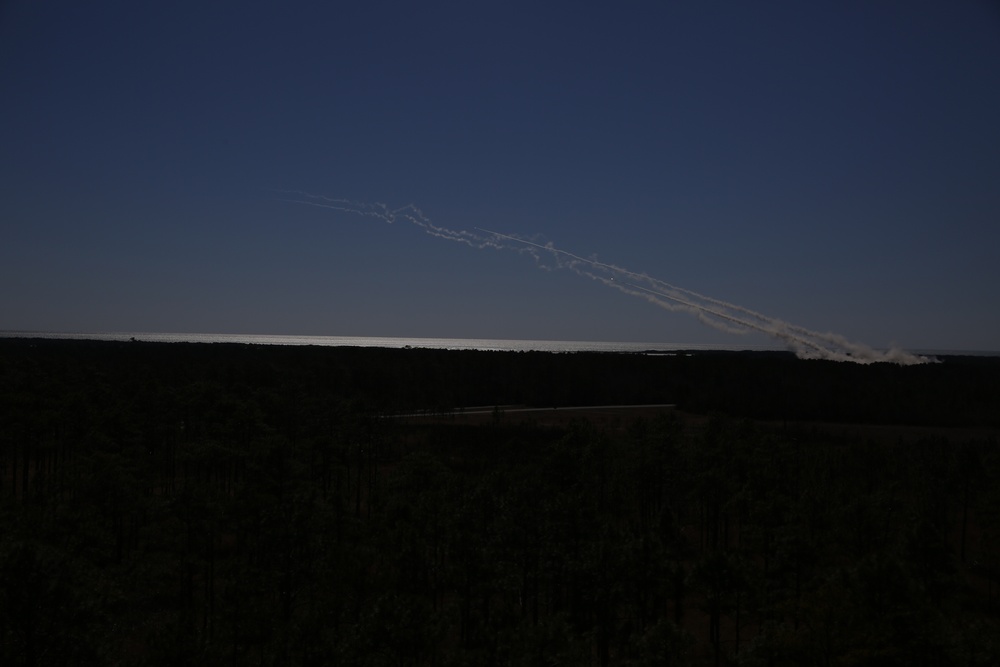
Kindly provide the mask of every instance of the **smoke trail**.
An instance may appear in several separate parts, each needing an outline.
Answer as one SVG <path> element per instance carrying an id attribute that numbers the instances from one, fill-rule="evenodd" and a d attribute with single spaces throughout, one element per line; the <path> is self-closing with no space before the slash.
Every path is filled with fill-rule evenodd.
<path id="1" fill-rule="evenodd" d="M 542 244 L 530 239 L 477 227 L 472 231 L 451 229 L 433 224 L 414 204 L 393 208 L 381 203 L 364 203 L 312 194 L 296 190 L 277 190 L 289 196 L 279 199 L 292 203 L 330 209 L 378 219 L 390 224 L 400 221 L 411 223 L 431 236 L 481 249 L 488 248 L 513 251 L 531 256 L 539 267 L 545 269 L 565 269 L 670 311 L 688 312 L 709 326 L 728 333 L 739 334 L 759 332 L 781 341 L 801 358 L 814 358 L 861 363 L 888 362 L 904 365 L 926 363 L 932 360 L 895 348 L 882 352 L 863 344 L 850 341 L 838 334 L 817 332 L 773 318 L 747 308 L 676 286 L 643 273 L 638 273 L 591 258 L 586 258 L 557 248 L 551 243 Z"/>

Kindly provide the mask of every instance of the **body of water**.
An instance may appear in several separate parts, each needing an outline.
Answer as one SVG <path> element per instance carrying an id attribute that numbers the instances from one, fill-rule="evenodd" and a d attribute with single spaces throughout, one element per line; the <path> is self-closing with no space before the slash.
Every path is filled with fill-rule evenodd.
<path id="1" fill-rule="evenodd" d="M 730 344 L 709 344 L 687 343 L 528 340 L 397 337 L 322 336 L 292 335 L 168 333 L 133 332 L 77 333 L 18 331 L 0 331 L 0 337 L 123 341 L 254 344 L 258 345 L 294 345 L 299 346 L 413 348 L 501 351 L 590 352 L 635 353 L 675 352 L 682 350 L 705 351 L 772 351 L 786 349 L 779 344 L 748 345 L 737 342 Z M 936 350 L 911 350 L 917 354 L 935 356 L 967 355 L 972 356 L 1000 356 L 1000 351 Z"/>
<path id="2" fill-rule="evenodd" d="M 478 339 L 388 337 L 316 336 L 247 334 L 150 333 L 144 332 L 72 333 L 33 332 L 23 331 L 1 331 L 0 337 L 9 337 L 117 341 L 224 343 L 264 345 L 305 345 L 339 347 L 424 348 L 437 349 L 511 351 L 581 352 L 667 352 L 681 350 L 780 350 L 781 346 L 753 345 L 721 345 L 650 342 L 621 342 Z"/>

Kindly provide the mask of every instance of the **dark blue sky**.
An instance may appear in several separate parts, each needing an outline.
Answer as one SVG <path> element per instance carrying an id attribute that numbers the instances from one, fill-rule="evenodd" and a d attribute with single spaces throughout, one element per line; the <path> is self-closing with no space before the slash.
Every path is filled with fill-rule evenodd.
<path id="1" fill-rule="evenodd" d="M 538 239 L 820 332 L 832 331 L 877 347 L 1000 350 L 1000 8 L 985 0 L 850 2 L 356 2 L 14 2 L 0 4 L 0 329 L 70 331 L 167 331 L 741 343 L 764 341 L 757 333 L 741 340 L 568 271 L 545 271 L 517 252 L 481 250 L 433 237 L 414 225 L 286 202 L 286 189 L 401 207 L 413 203 L 435 224 L 455 230 L 489 229 Z"/>

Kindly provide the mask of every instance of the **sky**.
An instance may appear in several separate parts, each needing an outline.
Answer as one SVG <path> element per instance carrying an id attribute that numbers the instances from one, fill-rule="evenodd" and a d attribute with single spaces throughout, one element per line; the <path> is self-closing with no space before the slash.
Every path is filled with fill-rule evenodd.
<path id="1" fill-rule="evenodd" d="M 584 340 L 754 345 L 788 341 L 704 314 L 725 304 L 812 332 L 828 332 L 877 348 L 1000 351 L 1000 4 L 989 0 L 570 2 L 95 2 L 6 0 L 0 8 L 0 330 L 71 332 L 170 332 Z M 656 278 L 643 292 L 621 287 L 623 276 Z M 678 300 L 694 293 L 712 298 L 693 309 Z M 595 275 L 596 262 L 629 272 Z"/>

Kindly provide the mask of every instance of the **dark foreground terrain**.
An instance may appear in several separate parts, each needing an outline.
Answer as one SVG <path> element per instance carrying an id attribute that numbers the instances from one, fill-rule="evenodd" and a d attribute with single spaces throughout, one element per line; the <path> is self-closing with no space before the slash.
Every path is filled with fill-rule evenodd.
<path id="1" fill-rule="evenodd" d="M 996 665 L 1000 656 L 1000 359 L 960 357 L 918 367 L 803 361 L 779 353 L 702 353 L 668 356 L 478 352 L 0 339 L 0 665 L 331 665 Z M 476 415 L 451 410 L 466 406 L 599 406 L 673 404 L 671 408 L 518 411 L 501 407 Z"/>

